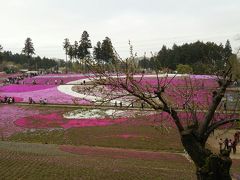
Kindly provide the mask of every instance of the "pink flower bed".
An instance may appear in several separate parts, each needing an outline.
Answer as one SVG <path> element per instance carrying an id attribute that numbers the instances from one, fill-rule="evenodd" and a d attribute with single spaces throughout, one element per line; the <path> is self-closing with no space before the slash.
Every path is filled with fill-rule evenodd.
<path id="1" fill-rule="evenodd" d="M 0 92 L 28 92 L 42 90 L 54 87 L 54 85 L 27 85 L 23 84 L 25 85 L 20 84 L 22 85 L 10 84 L 12 85 L 8 85 L 0 87 Z"/>
<path id="2" fill-rule="evenodd" d="M 48 101 L 48 103 L 57 104 L 90 104 L 92 103 L 88 101 L 83 99 L 76 98 L 72 96 L 63 93 L 58 90 L 57 87 L 60 83 L 60 80 L 63 80 L 65 84 L 66 83 L 72 81 L 81 79 L 86 78 L 86 76 L 79 74 L 49 74 L 51 75 L 38 76 L 31 78 L 24 79 L 25 84 L 18 84 L 20 85 L 13 84 L 0 87 L 0 96 L 2 97 L 6 96 L 11 97 L 15 97 L 17 103 L 18 102 L 28 102 L 29 97 L 33 98 L 34 101 L 38 103 L 41 97 L 42 99 L 46 98 Z M 34 80 L 38 83 L 35 85 L 33 85 L 32 82 Z M 59 84 L 55 85 L 55 84 L 55 80 L 57 80 Z M 53 85 L 48 85 L 51 84 Z"/>
<path id="3" fill-rule="evenodd" d="M 195 105 L 204 106 L 209 105 L 209 101 L 210 103 L 212 99 L 212 90 L 207 90 L 197 89 L 192 91 L 190 90 L 182 89 L 184 90 L 178 89 L 174 90 L 174 88 L 170 88 L 166 91 L 166 95 L 168 96 L 172 103 L 173 103 L 181 108 L 183 108 L 183 106 L 187 99 L 186 95 L 191 95 L 191 97 L 189 103 L 195 103 Z"/>
<path id="4" fill-rule="evenodd" d="M 56 128 L 60 127 L 66 129 L 76 127 L 82 127 L 101 126 L 106 126 L 114 124 L 123 122 L 127 120 L 127 118 L 109 119 L 111 118 L 98 119 L 94 118 L 84 119 L 66 119 L 62 117 L 63 116 L 58 113 L 51 113 L 53 114 L 41 115 L 42 114 L 21 118 L 14 122 L 18 126 L 26 128 L 37 128 L 35 129 L 42 128 Z"/>
<path id="5" fill-rule="evenodd" d="M 159 78 L 159 82 L 161 86 L 167 85 L 165 91 L 164 90 L 164 95 L 166 95 L 166 99 L 169 100 L 175 105 L 182 108 L 188 98 L 186 97 L 190 95 L 191 95 L 190 101 L 187 102 L 191 104 L 194 103 L 197 105 L 205 107 L 207 105 L 211 102 L 212 98 L 212 91 L 218 87 L 218 84 L 215 76 L 199 75 L 190 75 L 192 76 L 184 77 L 175 77 Z M 158 85 L 158 81 L 157 77 L 144 77 L 141 81 L 139 77 L 138 78 L 134 78 L 139 82 L 137 82 L 141 87 L 143 91 L 149 91 L 152 93 L 157 90 Z M 110 86 L 108 86 L 109 90 L 114 88 Z M 113 89 L 116 90 L 116 91 L 119 89 Z"/>
<path id="6" fill-rule="evenodd" d="M 0 92 L 0 96 L 19 97 L 23 98 L 22 102 L 28 102 L 29 97 L 33 97 L 31 98 L 38 103 L 41 97 L 42 99 L 46 98 L 48 101 L 48 103 L 57 104 L 74 104 L 74 100 L 73 102 L 74 97 L 71 96 L 60 92 L 58 91 L 57 86 L 53 86 L 53 87 L 45 89 L 33 91 L 23 92 Z M 78 99 L 78 104 L 91 104 L 91 102 L 82 99 Z"/>
<path id="7" fill-rule="evenodd" d="M 16 106 L 4 105 L 0 105 L 0 127 L 1 131 L 3 134 L 3 136 L 9 136 L 13 134 L 14 133 L 24 130 L 22 127 L 19 127 L 15 126 L 14 121 L 15 121 L 20 118 L 26 117 L 27 116 L 31 116 L 39 114 L 40 112 L 37 110 L 22 108 Z"/>
<path id="8" fill-rule="evenodd" d="M 161 85 L 169 84 L 173 86 L 180 86 L 191 87 L 189 86 L 197 87 L 214 88 L 218 86 L 216 79 L 214 76 L 207 76 L 207 77 L 203 75 L 193 75 L 189 77 L 179 77 L 171 78 L 173 77 L 162 78 L 158 78 L 161 80 L 159 81 Z M 158 82 L 157 77 L 144 77 L 141 81 L 140 83 L 143 85 L 147 85 L 157 86 L 158 84 Z M 140 80 L 140 78 L 136 78 L 136 80 Z"/>
<path id="9" fill-rule="evenodd" d="M 86 78 L 87 77 L 81 74 L 50 74 L 46 75 L 36 76 L 31 78 L 27 78 L 23 80 L 25 84 L 32 84 L 34 80 L 37 83 L 35 84 L 46 85 L 55 85 L 55 80 L 57 80 L 57 84 L 59 85 L 61 80 L 62 80 L 64 84 L 69 82 L 77 80 Z M 22 82 L 23 81 L 19 82 L 22 83 Z"/>
<path id="10" fill-rule="evenodd" d="M 29 116 L 22 117 L 16 120 L 15 123 L 18 127 L 39 129 L 44 128 L 65 128 L 63 129 L 73 128 L 99 126 L 107 126 L 115 124 L 123 123 L 127 123 L 127 120 L 133 120 L 137 122 L 140 118 L 134 120 L 134 117 L 122 117 L 113 119 L 108 117 L 102 118 L 96 118 L 74 119 L 67 119 L 62 116 L 63 112 L 56 112 L 48 114 L 37 114 Z M 142 119 L 146 119 L 148 123 L 144 125 L 156 125 L 160 124 L 165 123 L 169 126 L 175 127 L 175 123 L 171 117 L 168 113 L 162 112 L 164 113 L 159 113 L 143 116 Z M 179 112 L 178 115 L 180 119 L 184 125 L 191 125 L 193 120 L 192 114 L 184 112 Z M 217 113 L 214 117 L 213 121 L 217 121 L 222 119 L 231 118 L 236 118 L 237 116 L 230 115 L 226 114 Z M 138 138 L 142 136 L 131 134 L 120 134 L 116 137 L 123 138 Z M 197 115 L 197 119 L 199 122 L 203 120 L 206 114 L 200 111 Z M 228 127 L 229 126 L 223 126 Z"/>

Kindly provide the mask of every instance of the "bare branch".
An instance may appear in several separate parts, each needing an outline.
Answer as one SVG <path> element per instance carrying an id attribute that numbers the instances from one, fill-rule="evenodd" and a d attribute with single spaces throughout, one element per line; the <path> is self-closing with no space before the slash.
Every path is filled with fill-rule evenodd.
<path id="1" fill-rule="evenodd" d="M 215 112 L 223 97 L 225 93 L 228 86 L 230 85 L 231 81 L 231 76 L 230 71 L 231 73 L 231 67 L 229 67 L 229 69 L 224 73 L 223 78 L 222 80 L 221 78 L 220 89 L 214 94 L 213 94 L 214 96 L 212 100 L 211 106 L 210 104 L 207 114 L 206 112 L 206 114 L 205 119 L 201 125 L 200 125 L 199 129 L 199 133 L 200 137 L 204 135 L 207 130 L 209 125 L 213 118 Z"/>
<path id="2" fill-rule="evenodd" d="M 226 119 L 218 121 L 209 126 L 207 130 L 204 134 L 203 137 L 203 141 L 205 142 L 209 136 L 213 131 L 219 127 L 229 123 L 236 122 L 240 121 L 240 119 L 238 118 L 234 118 L 232 119 Z"/>

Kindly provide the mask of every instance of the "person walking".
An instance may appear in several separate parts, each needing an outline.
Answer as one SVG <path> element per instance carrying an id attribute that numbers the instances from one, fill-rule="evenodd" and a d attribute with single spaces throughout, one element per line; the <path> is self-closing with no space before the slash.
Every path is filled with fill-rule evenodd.
<path id="1" fill-rule="evenodd" d="M 222 138 L 220 138 L 219 143 L 220 153 L 221 151 L 223 148 L 222 149 L 223 145 L 223 141 Z"/>
<path id="2" fill-rule="evenodd" d="M 232 148 L 232 143 L 233 145 L 231 138 L 228 142 L 228 149 L 230 152 L 231 154 Z"/>
<path id="3" fill-rule="evenodd" d="M 239 140 L 239 132 L 236 132 L 234 135 L 234 139 L 238 144 Z"/>
<path id="4" fill-rule="evenodd" d="M 232 146 L 233 154 L 236 154 L 237 141 L 235 139 L 232 143 Z"/>
<path id="5" fill-rule="evenodd" d="M 227 150 L 229 148 L 228 145 L 229 141 L 227 137 L 224 141 L 224 150 Z"/>

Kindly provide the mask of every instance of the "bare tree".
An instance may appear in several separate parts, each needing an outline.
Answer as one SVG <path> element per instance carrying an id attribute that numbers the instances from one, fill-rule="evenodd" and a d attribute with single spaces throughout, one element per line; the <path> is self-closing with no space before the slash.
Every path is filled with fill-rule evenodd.
<path id="1" fill-rule="evenodd" d="M 125 105 L 129 107 L 134 103 L 137 105 L 144 104 L 160 113 L 164 112 L 168 114 L 174 122 L 180 134 L 182 144 L 196 166 L 196 171 L 197 179 L 201 180 L 209 179 L 213 180 L 216 179 L 223 180 L 231 179 L 230 173 L 230 169 L 232 161 L 229 156 L 230 152 L 227 150 L 222 150 L 219 154 L 215 154 L 206 148 L 206 143 L 211 133 L 216 129 L 227 124 L 234 125 L 235 122 L 239 121 L 237 107 L 238 109 L 238 102 L 235 102 L 237 106 L 232 107 L 231 111 L 226 111 L 224 104 L 224 96 L 227 92 L 227 88 L 232 84 L 232 75 L 231 71 L 232 67 L 230 65 L 226 66 L 226 70 L 218 73 L 218 75 L 214 77 L 216 83 L 214 87 L 210 87 L 202 82 L 195 81 L 191 78 L 186 77 L 184 80 L 186 84 L 181 86 L 173 85 L 172 81 L 177 77 L 174 76 L 170 77 L 167 75 L 163 77 L 157 71 L 155 76 L 156 80 L 156 84 L 151 84 L 144 80 L 146 76 L 144 72 L 137 74 L 134 62 L 133 64 L 134 57 L 132 56 L 125 61 L 124 61 L 118 57 L 112 69 L 113 73 L 103 71 L 103 68 L 99 65 L 94 65 L 94 62 L 91 63 L 92 71 L 95 75 L 92 79 L 93 85 L 89 89 L 94 89 L 93 86 L 100 88 L 102 92 L 105 88 L 105 97 L 103 97 L 103 101 L 111 101 L 125 97 L 126 103 Z M 202 91 L 205 93 L 201 95 L 206 97 L 204 103 L 197 100 L 198 98 L 198 94 Z M 185 112 L 185 117 L 180 115 Z"/>

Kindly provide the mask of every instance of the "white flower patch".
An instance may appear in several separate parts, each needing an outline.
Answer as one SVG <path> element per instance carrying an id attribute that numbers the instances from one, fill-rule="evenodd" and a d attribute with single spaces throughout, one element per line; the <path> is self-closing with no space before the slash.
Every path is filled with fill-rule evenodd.
<path id="1" fill-rule="evenodd" d="M 91 95 L 84 94 L 78 93 L 72 90 L 74 86 L 75 85 L 60 85 L 57 87 L 58 91 L 59 91 L 65 94 L 78 98 L 84 99 L 88 101 L 95 102 L 99 102 L 97 101 L 101 102 L 102 101 L 102 97 L 99 96 L 99 97 Z M 80 84 L 84 82 L 82 81 L 88 82 L 92 80 L 90 79 L 80 79 L 82 80 L 78 80 L 67 83 L 68 84 Z M 114 105 L 116 101 L 118 103 L 120 103 L 120 101 L 116 100 L 114 101 L 112 100 L 109 101 L 109 102 Z M 126 102 L 122 102 L 124 105 L 125 103 Z M 125 104 L 127 105 L 128 105 L 130 104 Z"/>
<path id="2" fill-rule="evenodd" d="M 67 119 L 80 119 L 97 118 L 104 118 L 108 117 L 113 118 L 127 116 L 127 115 L 124 111 L 116 110 L 111 110 L 93 109 L 80 109 L 76 110 L 63 114 L 63 117 Z"/>

